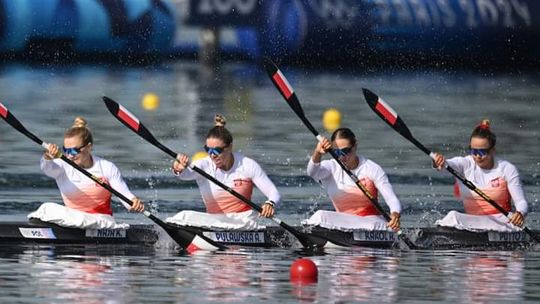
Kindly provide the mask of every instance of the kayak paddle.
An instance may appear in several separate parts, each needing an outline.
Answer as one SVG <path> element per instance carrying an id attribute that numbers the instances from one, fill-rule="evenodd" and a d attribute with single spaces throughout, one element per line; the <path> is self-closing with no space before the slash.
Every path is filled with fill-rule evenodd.
<path id="1" fill-rule="evenodd" d="M 306 126 L 320 142 L 323 138 L 313 126 L 305 115 L 300 103 L 292 87 L 274 62 L 269 59 L 265 59 L 264 64 L 266 70 L 273 83 L 289 105 Z M 392 220 L 388 214 L 387 214 L 377 200 L 359 180 L 345 165 L 333 151 L 328 151 L 331 155 L 346 173 L 355 183 L 358 187 L 368 198 L 378 211 L 388 221 Z M 410 249 L 415 249 L 416 245 L 399 229 L 396 233 Z"/>
<path id="2" fill-rule="evenodd" d="M 389 106 L 386 102 L 370 90 L 363 88 L 363 93 L 366 100 L 371 109 L 391 127 L 421 150 L 432 158 L 434 158 L 434 153 L 427 148 L 414 137 L 404 122 L 394 109 Z M 476 193 L 500 212 L 508 218 L 509 218 L 509 213 L 477 187 L 470 181 L 460 173 L 447 164 L 445 162 L 445 169 L 458 179 L 468 188 Z M 540 242 L 540 237 L 535 234 L 529 229 L 526 226 L 521 229 L 537 242 Z"/>
<path id="3" fill-rule="evenodd" d="M 164 222 L 146 210 L 142 213 L 165 230 L 169 236 L 183 248 L 189 252 L 193 252 L 199 249 L 206 250 L 211 250 L 226 249 L 226 247 L 208 238 L 204 235 L 178 229 L 175 227 Z M 46 149 L 48 148 L 48 144 L 44 142 L 35 135 L 26 129 L 8 109 L 0 102 L 0 116 L 9 124 L 21 133 L 25 135 L 32 140 Z M 74 168 L 91 179 L 95 182 L 115 195 L 131 206 L 133 203 L 129 199 L 106 183 L 102 182 L 101 180 L 68 158 L 64 155 L 60 153 L 60 158 Z"/>
<path id="4" fill-rule="evenodd" d="M 108 109 L 111 113 L 115 117 L 126 126 L 140 136 L 176 160 L 178 154 L 162 144 L 156 139 L 144 125 L 140 122 L 138 118 L 128 111 L 127 109 L 110 98 L 104 96 L 103 100 Z M 299 231 L 276 217 L 272 217 L 271 219 L 283 228 L 295 236 L 305 248 L 311 249 L 315 247 L 322 247 L 328 242 L 338 246 L 347 247 L 350 245 L 334 240 L 332 240 L 327 237 L 304 233 Z M 245 203 L 258 212 L 262 212 L 262 208 L 236 191 L 218 180 L 203 170 L 192 164 L 188 166 L 196 172 L 228 192 Z"/>

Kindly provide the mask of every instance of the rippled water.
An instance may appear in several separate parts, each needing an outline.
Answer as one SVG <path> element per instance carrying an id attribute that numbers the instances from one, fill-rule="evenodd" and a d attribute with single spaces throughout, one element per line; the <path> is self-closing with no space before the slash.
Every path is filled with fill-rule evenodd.
<path id="1" fill-rule="evenodd" d="M 288 266 L 303 253 L 281 249 L 239 249 L 210 254 L 181 256 L 166 239 L 154 248 L 77 246 L 43 247 L 0 247 L 0 302 L 111 303 L 144 302 L 371 302 L 444 301 L 449 303 L 538 300 L 539 252 L 534 248 L 514 252 L 398 251 L 357 249 L 332 251 L 311 258 L 319 265 L 319 283 L 301 286 L 289 283 Z M 254 65 L 227 64 L 214 71 L 194 63 L 172 62 L 152 67 L 90 66 L 47 66 L 5 65 L 0 70 L 0 99 L 25 126 L 45 141 L 61 143 L 63 132 L 77 114 L 88 120 L 95 137 L 95 154 L 114 161 L 122 171 L 132 189 L 162 218 L 184 209 L 204 210 L 195 183 L 178 182 L 169 172 L 170 161 L 167 155 L 139 138 L 111 116 L 101 101 L 102 94 L 113 98 L 137 115 L 159 140 L 174 150 L 190 154 L 202 150 L 204 136 L 211 126 L 214 113 L 223 113 L 228 119 L 228 127 L 234 134 L 234 147 L 260 162 L 282 193 L 283 201 L 278 210 L 279 217 L 294 225 L 320 208 L 333 208 L 320 187 L 305 175 L 305 167 L 315 140 L 277 92 L 264 72 Z M 536 212 L 540 195 L 539 121 L 540 76 L 537 72 L 517 73 L 496 73 L 437 70 L 433 71 L 317 71 L 281 67 L 298 95 L 308 119 L 322 132 L 321 115 L 325 109 L 336 106 L 343 114 L 343 125 L 352 128 L 358 135 L 360 152 L 385 168 L 404 207 L 403 227 L 429 226 L 449 210 L 462 208 L 452 197 L 452 179 L 449 174 L 433 171 L 426 156 L 384 124 L 366 105 L 360 88 L 367 87 L 380 95 L 397 110 L 417 139 L 428 147 L 451 156 L 464 154 L 471 129 L 484 117 L 491 119 L 498 137 L 497 154 L 514 163 L 520 171 L 532 213 L 528 216 L 527 226 L 540 229 L 540 218 Z M 41 148 L 1 121 L 0 137 L 0 220 L 22 220 L 43 201 L 61 201 L 54 182 L 41 173 L 38 166 Z M 140 106 L 141 96 L 153 91 L 161 97 L 159 109 L 147 111 Z M 117 206 L 117 218 L 132 223 L 149 223 L 143 216 L 127 213 Z M 261 202 L 260 192 L 253 199 Z"/>
<path id="2" fill-rule="evenodd" d="M 88 246 L 68 249 L 51 247 L 31 248 L 21 247 L 11 248 L 0 256 L 0 284 L 2 302 L 13 302 L 120 303 L 145 302 L 159 303 L 244 302 L 250 303 L 303 302 L 332 303 L 371 302 L 441 301 L 451 303 L 478 303 L 535 301 L 540 300 L 537 275 L 540 257 L 537 251 L 521 252 L 492 252 L 430 251 L 404 252 L 368 249 L 329 250 L 326 255 L 309 257 L 318 265 L 319 278 L 317 283 L 293 283 L 288 280 L 291 261 L 299 257 L 298 253 L 280 249 L 234 249 L 224 252 L 179 256 L 171 251 L 108 248 Z"/>

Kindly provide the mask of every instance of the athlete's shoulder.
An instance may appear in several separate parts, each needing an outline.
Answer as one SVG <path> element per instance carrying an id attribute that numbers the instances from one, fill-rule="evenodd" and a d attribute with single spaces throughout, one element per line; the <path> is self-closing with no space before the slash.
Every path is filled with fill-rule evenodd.
<path id="1" fill-rule="evenodd" d="M 503 159 L 496 159 L 497 163 L 497 164 L 501 169 L 502 170 L 508 172 L 513 171 L 517 171 L 517 167 L 508 161 Z"/>

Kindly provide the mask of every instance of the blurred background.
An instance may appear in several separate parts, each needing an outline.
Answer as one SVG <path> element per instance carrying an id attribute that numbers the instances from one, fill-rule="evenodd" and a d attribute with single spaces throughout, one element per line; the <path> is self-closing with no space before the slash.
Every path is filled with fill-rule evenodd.
<path id="1" fill-rule="evenodd" d="M 144 59 L 185 58 L 200 58 L 206 60 L 221 58 L 234 58 L 257 60 L 267 56 L 293 63 L 302 63 L 309 66 L 325 64 L 373 66 L 383 63 L 441 66 L 449 65 L 482 66 L 523 66 L 538 65 L 540 52 L 540 2 L 531 0 L 205 0 L 0 0 L 0 52 L 4 58 L 61 62 L 103 59 L 140 61 Z"/>

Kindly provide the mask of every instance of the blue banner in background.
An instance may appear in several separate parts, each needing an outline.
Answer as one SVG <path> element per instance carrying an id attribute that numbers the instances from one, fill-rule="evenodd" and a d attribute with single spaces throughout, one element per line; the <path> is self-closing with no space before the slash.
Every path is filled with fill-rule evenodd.
<path id="1" fill-rule="evenodd" d="M 139 54 L 168 54 L 173 46 L 173 40 L 176 27 L 175 20 L 174 8 L 168 0 L 38 0 L 0 0 L 0 29 L 4 34 L 0 36 L 0 52 L 22 52 L 39 42 L 40 48 L 49 46 L 54 49 L 60 46 L 67 48 L 59 51 L 84 53 Z M 57 42 L 64 41 L 63 45 Z"/>
<path id="2" fill-rule="evenodd" d="M 263 53 L 273 57 L 293 56 L 312 57 L 333 61 L 339 58 L 348 59 L 365 49 L 370 38 L 372 23 L 370 13 L 373 6 L 362 1 L 350 0 L 284 0 L 282 1 L 271 1 L 266 7 L 266 17 L 260 29 L 261 45 Z"/>
<path id="3" fill-rule="evenodd" d="M 268 0 L 264 20 L 259 29 L 259 43 L 262 53 L 281 58 L 297 58 L 295 60 L 352 61 L 362 58 L 403 57 L 447 58 L 452 57 L 469 60 L 496 59 L 496 58 L 513 60 L 517 54 L 537 61 L 540 51 L 540 1 L 528 0 L 369 0 L 362 1 L 346 0 L 290 0 L 272 1 Z"/>
<path id="4" fill-rule="evenodd" d="M 264 55 L 291 61 L 338 62 L 353 63 L 363 59 L 417 57 L 432 60 L 451 57 L 458 60 L 481 61 L 485 59 L 498 60 L 527 60 L 540 63 L 540 0 L 186 0 L 173 2 L 168 0 L 0 0 L 0 52 L 11 53 L 23 52 L 35 43 L 68 48 L 75 53 L 88 54 L 146 54 L 192 56 L 199 51 L 199 37 L 196 30 L 202 28 L 215 28 L 222 33 L 219 40 L 222 54 L 258 60 Z"/>
<path id="5" fill-rule="evenodd" d="M 187 11 L 185 23 L 189 25 L 192 25 L 208 27 L 229 26 L 236 26 L 257 25 L 261 23 L 262 9 L 262 4 L 263 0 L 189 0 L 189 6 Z"/>

